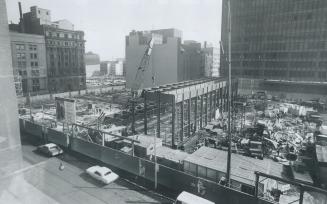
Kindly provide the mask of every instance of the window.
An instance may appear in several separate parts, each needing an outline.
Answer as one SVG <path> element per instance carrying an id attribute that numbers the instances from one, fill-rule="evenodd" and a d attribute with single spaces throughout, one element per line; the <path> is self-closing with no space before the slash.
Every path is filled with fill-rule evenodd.
<path id="1" fill-rule="evenodd" d="M 16 56 L 18 60 L 25 60 L 26 58 L 25 53 L 17 53 Z"/>
<path id="2" fill-rule="evenodd" d="M 60 34 L 58 32 L 57 35 L 58 39 L 60 36 Z"/>
<path id="3" fill-rule="evenodd" d="M 18 61 L 18 67 L 25 68 L 26 66 L 26 61 Z"/>
<path id="4" fill-rule="evenodd" d="M 64 37 L 67 38 L 68 38 L 68 34 L 64 34 Z"/>
<path id="5" fill-rule="evenodd" d="M 25 50 L 25 45 L 23 44 L 16 44 L 16 50 Z"/>
<path id="6" fill-rule="evenodd" d="M 206 168 L 201 166 L 198 166 L 198 176 L 201 177 L 206 178 Z"/>
<path id="7" fill-rule="evenodd" d="M 94 173 L 99 176 L 101 176 L 101 174 L 97 171 L 94 172 Z"/>
<path id="8" fill-rule="evenodd" d="M 216 181 L 216 171 L 211 169 L 207 168 L 207 177 L 209 180 Z"/>
<path id="9" fill-rule="evenodd" d="M 37 59 L 37 54 L 35 53 L 30 53 L 30 58 L 33 59 Z"/>
<path id="10" fill-rule="evenodd" d="M 41 13 L 39 9 L 38 11 L 39 15 Z"/>
<path id="11" fill-rule="evenodd" d="M 29 50 L 32 51 L 36 51 L 37 49 L 37 45 L 29 45 Z"/>
<path id="12" fill-rule="evenodd" d="M 40 72 L 39 74 L 39 70 L 32 70 L 32 76 L 39 76 Z"/>

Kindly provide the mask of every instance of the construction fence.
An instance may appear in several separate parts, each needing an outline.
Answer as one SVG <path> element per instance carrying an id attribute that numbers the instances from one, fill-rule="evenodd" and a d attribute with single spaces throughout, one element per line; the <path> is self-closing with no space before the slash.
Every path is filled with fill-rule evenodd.
<path id="1" fill-rule="evenodd" d="M 33 122 L 20 119 L 20 126 L 21 132 L 26 133 L 31 136 L 46 142 L 52 142 L 65 147 L 73 151 L 89 157 L 108 165 L 116 168 L 122 171 L 151 182 L 154 182 L 155 178 L 155 163 L 149 160 L 133 156 L 133 155 L 95 143 L 90 142 L 84 139 L 74 137 L 73 134 L 65 133 L 33 123 Z M 187 191 L 205 198 L 214 202 L 217 204 L 232 204 L 255 203 L 265 204 L 266 203 L 273 203 L 262 199 L 259 199 L 254 196 L 232 189 L 228 188 L 217 183 L 193 176 L 184 172 L 161 165 L 157 165 L 157 173 L 158 191 L 168 192 L 169 195 L 176 196 L 183 191 Z"/>

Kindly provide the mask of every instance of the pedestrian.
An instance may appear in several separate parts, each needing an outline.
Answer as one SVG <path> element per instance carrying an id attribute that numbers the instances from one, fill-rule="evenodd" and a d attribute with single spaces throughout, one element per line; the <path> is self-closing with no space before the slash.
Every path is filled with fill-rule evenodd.
<path id="1" fill-rule="evenodd" d="M 62 162 L 60 162 L 59 169 L 61 171 L 63 171 L 65 167 L 64 166 Z"/>

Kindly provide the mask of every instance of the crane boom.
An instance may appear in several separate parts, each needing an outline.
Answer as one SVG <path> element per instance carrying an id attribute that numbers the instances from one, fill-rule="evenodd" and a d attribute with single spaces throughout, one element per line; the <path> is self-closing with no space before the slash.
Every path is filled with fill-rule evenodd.
<path id="1" fill-rule="evenodd" d="M 131 87 L 132 95 L 131 103 L 132 111 L 132 122 L 131 126 L 133 134 L 135 134 L 135 107 L 136 99 L 140 93 L 139 91 L 140 89 L 141 91 L 144 80 L 145 73 L 148 68 L 149 63 L 152 51 L 153 45 L 153 38 L 151 38 L 148 43 L 145 51 L 138 67 L 137 70 L 133 84 L 132 89 Z M 152 72 L 152 82 L 154 82 L 154 75 Z"/>
<path id="2" fill-rule="evenodd" d="M 146 49 L 146 50 L 143 56 L 137 69 L 137 70 L 135 77 L 134 82 L 132 89 L 132 91 L 134 94 L 142 87 L 144 80 L 145 73 L 148 67 L 152 51 L 153 45 L 153 38 L 151 38 L 148 43 Z M 154 80 L 154 76 L 152 76 L 152 80 Z"/>

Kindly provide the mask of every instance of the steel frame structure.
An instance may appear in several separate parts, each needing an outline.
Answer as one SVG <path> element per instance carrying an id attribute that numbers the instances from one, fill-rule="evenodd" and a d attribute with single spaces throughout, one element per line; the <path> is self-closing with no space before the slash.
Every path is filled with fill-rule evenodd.
<path id="1" fill-rule="evenodd" d="M 193 80 L 158 86 L 159 87 L 149 88 L 144 90 L 144 134 L 153 134 L 153 130 L 156 128 L 157 136 L 164 139 L 165 144 L 174 148 L 180 147 L 183 143 L 185 139 L 190 137 L 198 130 L 204 127 L 215 117 L 215 113 L 218 108 L 224 112 L 228 110 L 228 84 L 225 78 L 205 78 L 203 79 Z M 232 101 L 237 95 L 238 80 L 234 79 L 232 81 Z M 154 111 L 150 108 L 154 106 Z M 168 134 L 168 143 L 166 140 Z"/>

